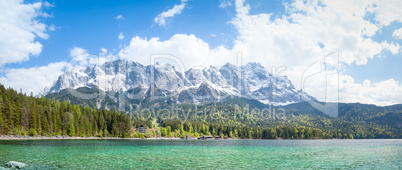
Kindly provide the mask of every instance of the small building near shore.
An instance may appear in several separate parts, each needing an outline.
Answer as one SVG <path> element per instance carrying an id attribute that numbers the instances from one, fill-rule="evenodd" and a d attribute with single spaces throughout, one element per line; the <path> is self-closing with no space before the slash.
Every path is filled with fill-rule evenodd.
<path id="1" fill-rule="evenodd" d="M 187 140 L 198 139 L 197 137 L 189 136 L 191 135 L 186 135 L 186 138 Z"/>
<path id="2" fill-rule="evenodd" d="M 212 136 L 202 136 L 197 139 L 204 140 L 210 140 L 215 138 Z"/>
<path id="3" fill-rule="evenodd" d="M 146 134 L 147 133 L 146 128 L 142 125 L 138 127 L 137 130 L 139 133 L 143 133 Z"/>
<path id="4" fill-rule="evenodd" d="M 139 126 L 136 130 L 140 133 L 142 133 L 146 134 L 149 132 L 147 132 L 147 128 L 144 126 L 143 125 Z M 155 132 L 155 135 L 158 136 L 158 130 L 156 129 L 148 129 L 150 132 Z"/>

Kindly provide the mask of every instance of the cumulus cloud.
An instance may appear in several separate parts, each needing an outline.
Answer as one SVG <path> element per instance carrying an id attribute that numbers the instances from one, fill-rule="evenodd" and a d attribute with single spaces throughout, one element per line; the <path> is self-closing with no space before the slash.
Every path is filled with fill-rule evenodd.
<path id="1" fill-rule="evenodd" d="M 89 54 L 87 50 L 79 47 L 74 47 L 69 50 L 69 54 L 71 58 L 68 62 L 65 61 L 61 62 L 49 63 L 48 65 L 39 67 L 37 66 L 29 68 L 6 68 L 2 70 L 3 74 L 0 77 L 0 82 L 7 87 L 11 87 L 17 90 L 21 89 L 28 94 L 32 92 L 34 95 L 38 95 L 45 87 L 51 86 L 53 82 L 57 80 L 58 76 L 59 76 L 69 69 L 73 69 L 78 70 L 86 68 L 89 65 L 96 64 L 101 65 L 106 62 L 116 60 L 116 56 L 108 54 L 105 48 L 100 49 L 102 53 L 98 55 L 93 55 Z"/>
<path id="2" fill-rule="evenodd" d="M 325 1 L 325 6 L 319 5 L 317 1 L 297 1 L 287 5 L 288 15 L 280 18 L 271 18 L 271 14 L 265 14 L 249 15 L 250 6 L 241 1 L 237 1 L 236 4 L 237 17 L 231 21 L 240 33 L 234 48 L 243 51 L 249 51 L 248 58 L 258 59 L 265 55 L 265 62 L 281 65 L 284 64 L 292 68 L 301 63 L 309 63 L 321 56 L 326 52 L 339 49 L 342 50 L 341 61 L 347 64 L 355 62 L 359 65 L 366 64 L 369 59 L 377 55 L 381 54 L 383 50 L 389 50 L 390 44 L 386 42 L 378 42 L 366 37 L 374 35 L 378 28 L 364 19 L 366 12 L 365 8 L 369 5 L 364 3 L 353 3 L 334 1 Z M 324 46 L 323 50 L 318 44 L 318 43 L 322 43 Z M 261 44 L 265 46 L 261 49 Z"/>
<path id="3" fill-rule="evenodd" d="M 180 14 L 185 7 L 186 5 L 187 0 L 182 0 L 181 3 L 182 4 L 176 5 L 171 9 L 168 10 L 161 13 L 155 18 L 154 17 L 154 21 L 156 24 L 157 22 L 159 26 L 165 26 L 166 24 L 166 20 L 173 17 L 178 14 Z"/>
<path id="4" fill-rule="evenodd" d="M 119 36 L 118 34 L 118 39 L 121 40 L 125 39 L 124 38 L 124 36 L 122 32 L 120 32 Z"/>
<path id="5" fill-rule="evenodd" d="M 117 20 L 124 20 L 125 18 L 121 15 L 119 15 L 114 18 Z"/>
<path id="6" fill-rule="evenodd" d="M 342 101 L 349 102 L 355 102 L 357 101 L 363 103 L 374 103 L 378 105 L 383 105 L 398 104 L 402 103 L 402 97 L 401 99 L 402 89 L 402 85 L 400 85 L 400 82 L 393 80 L 395 79 L 390 79 L 376 83 L 371 83 L 368 79 L 362 84 L 354 83 L 352 78 L 349 76 L 345 76 L 346 83 L 339 84 L 344 87 L 341 88 L 349 90 L 340 94 Z"/>
<path id="7" fill-rule="evenodd" d="M 287 66 L 287 74 L 298 88 L 301 86 L 301 75 L 307 67 L 328 53 L 338 50 L 340 51 L 339 62 L 348 65 L 355 63 L 358 65 L 365 65 L 369 59 L 381 54 L 385 50 L 391 51 L 394 54 L 398 53 L 400 48 L 399 44 L 385 42 L 377 42 L 369 38 L 378 31 L 378 27 L 364 19 L 367 12 L 366 7 L 371 4 L 361 1 L 351 3 L 335 1 L 324 1 L 325 5 L 321 5 L 316 1 L 295 1 L 289 4 L 286 4 L 287 14 L 278 18 L 272 18 L 270 14 L 263 13 L 254 15 L 249 15 L 250 6 L 243 1 L 237 0 L 236 5 L 237 16 L 230 22 L 239 30 L 239 35 L 232 50 L 242 51 L 246 61 L 258 61 L 267 66 Z M 319 44 L 323 44 L 322 48 Z"/>
<path id="8" fill-rule="evenodd" d="M 160 41 L 159 38 L 153 38 L 149 39 L 143 38 L 137 36 L 132 38 L 130 44 L 119 52 L 119 56 L 123 58 L 136 61 L 146 65 L 150 64 L 150 60 L 151 55 L 160 54 L 166 54 L 171 55 L 180 59 L 182 64 L 188 68 L 200 65 L 205 66 L 212 64 L 215 65 L 224 64 L 227 62 L 232 62 L 236 61 L 236 52 L 234 57 L 228 58 L 228 56 L 232 56 L 232 51 L 227 49 L 222 46 L 212 49 L 210 48 L 209 44 L 198 38 L 192 34 L 188 35 L 184 34 L 176 34 L 168 40 L 164 41 Z"/>
<path id="9" fill-rule="evenodd" d="M 4 76 L 0 76 L 0 81 L 7 87 L 11 87 L 17 90 L 21 89 L 28 94 L 32 92 L 36 95 L 41 91 L 42 91 L 44 87 L 49 86 L 58 78 L 58 76 L 62 74 L 64 69 L 63 68 L 68 64 L 65 62 L 58 62 L 56 63 L 51 63 L 46 66 L 26 68 L 12 69 L 6 69 Z"/>
<path id="10" fill-rule="evenodd" d="M 389 79 L 387 80 L 374 83 L 366 79 L 362 84 L 356 82 L 351 76 L 340 73 L 339 75 L 334 74 L 329 76 L 325 76 L 324 74 L 318 74 L 314 75 L 315 77 L 308 79 L 304 82 L 304 90 L 308 93 L 314 95 L 317 99 L 321 101 L 338 102 L 354 103 L 358 102 L 360 103 L 381 105 L 382 106 L 402 103 L 402 87 L 401 83 L 393 79 Z"/>
<path id="11" fill-rule="evenodd" d="M 71 48 L 69 52 L 71 58 L 69 62 L 69 66 L 71 67 L 73 67 L 78 70 L 85 68 L 89 63 L 90 65 L 91 58 L 93 58 L 94 57 L 90 55 L 87 50 L 83 49 L 79 47 L 73 47 L 75 48 Z"/>
<path id="12" fill-rule="evenodd" d="M 152 38 L 148 40 L 140 37 L 134 37 L 128 46 L 122 50 L 121 54 L 129 56 L 135 51 L 144 51 L 141 47 L 146 46 L 148 53 L 144 56 L 144 53 L 135 53 L 135 57 L 149 57 L 149 53 L 166 53 L 181 54 L 181 58 L 191 58 L 198 55 L 203 57 L 196 57 L 184 65 L 192 65 L 192 63 L 204 63 L 207 65 L 218 62 L 219 63 L 225 62 L 228 57 L 235 57 L 237 52 L 241 52 L 243 57 L 244 62 L 256 61 L 268 66 L 285 66 L 289 69 L 304 68 L 314 62 L 327 53 L 337 50 L 341 50 L 340 62 L 350 65 L 355 62 L 358 65 L 366 64 L 368 60 L 380 54 L 385 50 L 391 51 L 394 54 L 398 53 L 400 48 L 399 44 L 385 41 L 381 42 L 376 42 L 370 38 L 380 29 L 377 26 L 364 19 L 369 3 L 360 1 L 355 3 L 324 1 L 325 5 L 321 5 L 316 1 L 296 1 L 290 4 L 286 4 L 287 14 L 277 18 L 272 18 L 270 14 L 261 13 L 254 15 L 249 14 L 250 6 L 241 0 L 237 0 L 235 4 L 237 15 L 231 22 L 236 28 L 239 34 L 231 50 L 222 46 L 211 50 L 206 42 L 192 35 L 177 34 L 170 39 L 162 42 L 156 37 Z M 177 47 L 173 46 L 168 49 L 158 44 L 177 44 Z M 186 47 L 186 44 L 191 44 L 198 45 L 197 47 L 181 48 L 181 45 Z M 230 55 L 232 56 L 215 56 L 216 53 Z M 197 54 L 192 54 L 184 55 L 184 53 L 191 53 L 193 48 Z M 211 61 L 207 64 L 203 61 Z M 300 77 L 301 73 L 296 76 Z"/>
<path id="13" fill-rule="evenodd" d="M 339 58 L 336 60 L 342 65 L 349 65 L 353 63 L 360 65 L 366 64 L 369 59 L 381 54 L 385 50 L 389 50 L 393 55 L 399 53 L 400 47 L 399 43 L 377 42 L 369 38 L 377 33 L 380 26 L 375 25 L 364 19 L 368 9 L 373 5 L 366 1 L 354 1 L 353 3 L 334 1 L 324 1 L 325 5 L 319 5 L 317 1 L 295 1 L 290 4 L 286 4 L 288 15 L 277 18 L 271 18 L 271 14 L 265 14 L 249 15 L 250 6 L 241 0 L 237 0 L 236 5 L 237 16 L 231 21 L 240 33 L 232 50 L 243 51 L 243 55 L 247 60 L 258 61 L 269 67 L 269 65 L 288 67 L 286 73 L 299 89 L 303 84 L 302 73 L 313 63 L 332 51 L 339 50 Z M 313 88 L 309 93 L 315 96 L 321 96 L 321 94 L 336 94 L 333 99 L 328 96 L 316 97 L 324 101 L 337 101 L 338 96 L 338 91 L 333 91 L 329 93 L 322 93 L 326 89 L 335 89 L 339 90 L 339 101 L 344 102 L 358 102 L 382 104 L 392 104 L 397 103 L 396 98 L 392 99 L 387 99 L 386 93 L 381 97 L 382 93 L 377 93 L 383 88 L 382 83 L 374 83 L 369 87 L 355 83 L 352 77 L 340 74 L 339 83 L 336 78 L 328 82 L 321 78 L 312 77 L 308 82 L 314 82 L 308 86 Z M 396 83 L 395 89 L 400 88 L 396 81 L 386 81 Z M 383 10 L 380 10 L 375 13 L 382 15 Z M 390 22 L 398 20 L 398 18 L 393 18 Z M 323 48 L 317 44 L 324 44 Z M 323 82 L 327 84 L 318 83 Z"/>
<path id="14" fill-rule="evenodd" d="M 393 33 L 393 37 L 394 37 L 400 40 L 402 39 L 402 28 L 399 29 L 394 31 Z"/>
<path id="15" fill-rule="evenodd" d="M 36 40 L 37 38 L 46 39 L 49 37 L 46 31 L 47 26 L 43 23 L 38 20 L 38 17 L 43 17 L 43 13 L 41 11 L 42 3 L 39 2 L 31 4 L 24 4 L 22 0 L 2 0 L 0 3 L 0 31 L 0 65 L 3 65 L 7 63 L 12 63 L 26 61 L 32 56 L 40 54 L 42 49 L 42 44 Z"/>
<path id="16" fill-rule="evenodd" d="M 119 53 L 120 57 L 134 60 L 144 64 L 150 64 L 150 55 L 155 54 L 168 54 L 178 57 L 186 67 L 215 65 L 221 65 L 227 62 L 235 63 L 237 54 L 241 53 L 243 63 L 250 62 L 259 62 L 267 68 L 284 66 L 287 71 L 280 73 L 287 75 L 298 89 L 302 87 L 302 74 L 311 64 L 319 60 L 328 53 L 339 50 L 339 57 L 335 62 L 339 62 L 342 67 L 352 64 L 364 65 L 372 58 L 381 55 L 386 49 L 395 55 L 401 51 L 398 43 L 384 41 L 380 42 L 374 41 L 371 37 L 377 34 L 382 27 L 390 22 L 400 22 L 396 14 L 389 5 L 373 5 L 379 3 L 368 1 L 356 1 L 352 3 L 346 0 L 342 1 L 304 1 L 298 0 L 284 4 L 286 8 L 286 14 L 275 18 L 266 13 L 250 14 L 251 7 L 242 0 L 235 1 L 236 16 L 229 22 L 235 26 L 239 33 L 231 49 L 221 46 L 212 49 L 207 43 L 191 34 L 177 34 L 165 41 L 160 41 L 158 37 L 148 38 L 134 37 L 128 46 L 124 47 Z M 364 85 L 354 82 L 353 78 L 347 75 L 340 74 L 341 81 L 333 81 L 326 84 L 335 86 L 339 94 L 339 102 L 358 102 L 388 104 L 400 102 L 397 98 L 387 99 L 387 93 L 380 93 L 383 84 L 391 84 L 396 91 L 400 87 L 399 82 L 388 80 L 378 83 L 370 83 L 370 86 Z M 308 92 L 316 97 L 322 94 L 320 90 L 327 88 L 319 83 L 326 79 L 311 77 L 308 82 L 315 82 L 319 84 L 305 84 L 316 89 Z M 377 21 L 382 24 L 373 23 L 365 19 L 368 13 L 374 13 Z M 156 17 L 154 21 L 164 26 L 165 20 Z M 338 97 L 332 98 L 322 97 L 326 101 L 337 101 Z M 174 16 L 172 9 L 167 16 Z M 353 98 L 348 94 L 360 95 Z M 381 16 L 391 16 L 385 19 Z"/>
<path id="17" fill-rule="evenodd" d="M 370 5 L 367 10 L 375 14 L 375 20 L 379 22 L 383 26 L 387 26 L 391 23 L 395 21 L 402 22 L 402 15 L 400 7 L 402 6 L 402 1 L 398 0 L 384 0 L 380 1 L 375 1 L 371 4 Z"/>
<path id="18" fill-rule="evenodd" d="M 75 47 L 69 50 L 71 51 L 69 53 L 71 58 L 73 58 L 75 60 L 81 60 L 86 59 L 89 55 L 87 51 L 88 50 L 83 49 L 79 47 Z"/>
<path id="19" fill-rule="evenodd" d="M 116 60 L 117 58 L 116 56 L 108 53 L 107 49 L 103 48 L 100 48 L 100 53 L 96 54 L 91 54 L 85 49 L 78 47 L 73 47 L 75 48 L 71 48 L 69 53 L 71 58 L 68 64 L 66 69 L 73 69 L 78 70 L 85 69 L 87 66 L 95 64 L 101 65 L 106 62 Z"/>

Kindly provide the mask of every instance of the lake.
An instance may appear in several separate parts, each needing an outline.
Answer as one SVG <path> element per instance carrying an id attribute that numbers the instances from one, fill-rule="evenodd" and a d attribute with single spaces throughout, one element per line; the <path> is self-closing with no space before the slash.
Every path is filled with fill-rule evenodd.
<path id="1" fill-rule="evenodd" d="M 115 140 L 6 140 L 0 141 L 0 167 L 9 161 L 18 161 L 28 164 L 28 169 L 47 169 L 52 168 L 75 169 L 89 168 L 94 169 L 127 169 L 150 168 L 162 168 L 166 169 L 187 168 L 229 169 L 304 168 L 361 168 L 402 169 L 402 140 L 149 140 L 117 139 Z"/>

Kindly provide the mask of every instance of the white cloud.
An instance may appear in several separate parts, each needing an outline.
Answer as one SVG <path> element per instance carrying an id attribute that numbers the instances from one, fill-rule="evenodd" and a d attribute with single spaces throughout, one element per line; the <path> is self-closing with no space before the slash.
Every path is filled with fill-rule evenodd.
<path id="1" fill-rule="evenodd" d="M 269 14 L 262 13 L 254 15 L 249 14 L 250 6 L 242 0 L 237 0 L 235 6 L 237 14 L 230 23 L 234 25 L 239 33 L 231 49 L 220 46 L 212 49 L 207 43 L 193 35 L 177 34 L 165 41 L 160 41 L 158 37 L 148 38 L 133 37 L 130 44 L 122 49 L 119 54 L 120 57 L 130 59 L 145 64 L 150 64 L 150 55 L 155 54 L 168 54 L 178 57 L 186 67 L 216 65 L 221 65 L 227 62 L 236 63 L 236 53 L 241 52 L 243 63 L 250 62 L 259 62 L 267 68 L 285 66 L 287 70 L 281 73 L 288 76 L 297 88 L 301 88 L 302 78 L 302 73 L 312 64 L 328 53 L 340 50 L 339 61 L 343 67 L 352 64 L 363 65 L 367 63 L 368 59 L 381 55 L 385 49 L 397 55 L 401 50 L 399 43 L 377 42 L 371 39 L 380 29 L 383 25 L 376 25 L 365 19 L 365 15 L 369 12 L 380 15 L 389 15 L 380 6 L 374 8 L 373 2 L 367 1 L 323 1 L 321 6 L 317 1 L 304 1 L 298 0 L 285 5 L 287 14 L 274 18 Z M 379 93 L 384 83 L 397 87 L 399 82 L 389 80 L 378 83 L 373 83 L 370 87 L 354 82 L 352 77 L 341 74 L 342 80 L 339 84 L 341 102 L 360 102 L 382 104 L 400 102 L 397 98 L 387 99 L 387 93 Z M 309 86 L 316 87 L 316 91 L 311 91 L 311 94 L 319 96 L 325 87 L 321 85 Z M 399 22 L 397 17 L 386 22 L 377 17 L 384 24 L 395 21 Z M 165 20 L 155 19 L 161 25 L 165 25 Z M 319 78 L 312 79 L 308 82 L 316 82 L 323 80 Z M 352 98 L 348 93 L 363 96 Z M 359 91 L 361 94 L 351 93 L 352 90 Z M 329 100 L 335 101 L 334 97 Z M 321 48 L 319 44 L 324 44 Z M 400 95 L 396 97 L 402 98 Z"/>
<path id="2" fill-rule="evenodd" d="M 189 35 L 185 34 L 177 34 L 167 40 L 162 41 L 157 37 L 150 38 L 150 39 L 138 37 L 138 36 L 132 38 L 129 45 L 120 50 L 119 55 L 120 57 L 142 63 L 142 64 L 149 65 L 151 59 L 151 55 L 166 54 L 177 57 L 186 68 L 190 68 L 196 66 L 223 65 L 228 62 L 235 63 L 238 51 L 228 49 L 223 46 L 219 46 L 215 48 L 211 48 L 208 43 L 199 38 L 192 34 Z"/>
<path id="3" fill-rule="evenodd" d="M 101 48 L 101 52 L 105 54 L 107 54 L 107 49 L 103 48 Z"/>
<path id="4" fill-rule="evenodd" d="M 102 64 L 108 61 L 112 61 L 117 59 L 118 58 L 114 55 L 108 53 L 107 49 L 103 48 L 100 49 L 102 53 L 95 54 L 97 55 L 88 53 L 88 51 L 82 48 L 78 47 L 73 47 L 75 48 L 70 49 L 70 56 L 71 58 L 68 64 L 68 69 L 72 68 L 76 70 L 85 69 L 88 65 L 97 64 L 101 65 Z"/>
<path id="5" fill-rule="evenodd" d="M 328 53 L 340 49 L 339 62 L 348 65 L 354 62 L 358 65 L 365 65 L 369 59 L 381 54 L 384 50 L 388 50 L 394 55 L 400 52 L 400 45 L 396 43 L 380 42 L 370 39 L 380 28 L 364 19 L 369 3 L 361 1 L 346 2 L 334 1 L 324 1 L 325 6 L 320 6 L 317 1 L 297 1 L 287 5 L 288 16 L 283 16 L 280 18 L 271 18 L 271 14 L 249 15 L 250 6 L 244 3 L 244 1 L 238 0 L 236 6 L 237 16 L 231 21 L 240 33 L 232 50 L 242 51 L 247 61 L 258 61 L 267 66 L 286 66 L 288 70 L 284 73 L 294 82 L 296 87 L 300 88 L 302 81 L 301 75 L 310 65 Z M 396 99 L 391 99 L 387 100 L 387 95 L 381 97 L 381 93 L 377 93 L 382 86 L 375 84 L 369 88 L 371 90 L 355 89 L 363 86 L 353 81 L 339 81 L 340 96 L 339 100 L 343 102 L 358 102 L 382 104 L 387 104 L 395 103 Z M 327 86 L 339 84 L 336 82 L 317 86 L 318 82 L 323 79 L 311 79 L 310 82 L 314 82 L 315 86 L 311 86 L 314 90 L 309 93 L 315 96 L 320 96 Z M 340 77 L 350 80 L 352 77 L 340 74 Z M 352 101 L 349 94 L 353 94 L 357 95 Z M 361 94 L 351 93 L 354 90 L 359 90 Z M 377 96 L 370 98 L 370 93 L 376 94 Z M 322 50 L 318 43 L 325 44 Z M 338 94 L 335 90 L 328 94 Z M 335 98 L 330 99 L 326 101 L 334 101 Z"/>
<path id="6" fill-rule="evenodd" d="M 402 28 L 399 29 L 394 31 L 393 33 L 393 37 L 394 37 L 400 40 L 402 39 Z"/>
<path id="7" fill-rule="evenodd" d="M 226 8 L 227 7 L 232 6 L 232 3 L 228 1 L 221 1 L 219 7 L 222 8 Z"/>
<path id="8" fill-rule="evenodd" d="M 122 32 L 120 32 L 119 36 L 118 34 L 118 39 L 121 40 L 125 39 L 124 38 L 124 36 Z"/>
<path id="9" fill-rule="evenodd" d="M 277 18 L 272 18 L 270 14 L 265 14 L 249 15 L 250 6 L 242 1 L 238 0 L 235 5 L 236 5 L 237 16 L 231 21 L 240 33 L 232 50 L 242 51 L 246 61 L 256 61 L 260 62 L 266 66 L 285 66 L 288 68 L 287 73 L 296 86 L 300 88 L 301 82 L 301 73 L 311 64 L 327 53 L 337 50 L 341 51 L 339 61 L 348 65 L 354 62 L 358 65 L 365 65 L 369 59 L 381 54 L 385 50 L 389 50 L 394 54 L 398 53 L 400 48 L 399 44 L 385 42 L 377 42 L 366 36 L 373 36 L 379 28 L 365 20 L 366 8 L 369 4 L 359 1 L 354 1 L 353 3 L 334 1 L 324 1 L 324 6 L 319 5 L 317 1 L 297 1 L 286 5 L 288 13 L 288 15 Z M 319 47 L 319 43 L 323 44 L 324 48 Z"/>
<path id="10" fill-rule="evenodd" d="M 365 8 L 368 4 L 360 3 L 351 3 L 335 1 L 325 1 L 325 6 L 320 6 L 317 1 L 296 1 L 288 6 L 289 15 L 281 18 L 271 18 L 271 14 L 248 15 L 250 8 L 248 5 L 243 5 L 243 1 L 237 1 L 236 5 L 237 15 L 232 21 L 239 31 L 239 36 L 234 48 L 243 49 L 249 52 L 248 57 L 255 59 L 265 56 L 267 62 L 291 67 L 305 63 L 311 63 L 310 59 L 316 59 L 324 53 L 339 49 L 342 50 L 341 62 L 349 64 L 355 62 L 359 65 L 366 64 L 368 59 L 380 54 L 386 48 L 390 45 L 376 42 L 369 38 L 364 38 L 364 36 L 372 36 L 379 29 L 363 18 L 366 12 Z M 318 44 L 319 42 L 325 45 L 324 49 L 321 49 Z M 261 48 L 262 44 L 266 48 Z"/>
<path id="11" fill-rule="evenodd" d="M 360 84 L 354 83 L 352 77 L 347 77 L 348 79 L 346 83 L 341 84 L 347 92 L 341 93 L 342 101 L 349 102 L 355 102 L 357 101 L 363 103 L 374 103 L 378 105 L 383 105 L 398 104 L 402 103 L 402 97 L 401 99 L 402 89 L 402 85 L 397 81 L 391 79 L 377 83 L 372 83 L 368 80 L 364 81 L 364 83 Z M 351 81 L 352 82 L 348 82 L 348 80 Z"/>
<path id="12" fill-rule="evenodd" d="M 228 56 L 233 56 L 230 51 L 222 46 L 212 49 L 211 50 L 209 44 L 191 34 L 191 35 L 180 34 L 176 34 L 168 40 L 164 41 L 160 41 L 159 38 L 152 38 L 148 40 L 145 38 L 141 38 L 137 36 L 132 38 L 130 44 L 119 52 L 120 57 L 132 60 L 148 65 L 150 64 L 150 56 L 156 54 L 168 54 L 176 57 L 180 59 L 184 66 L 188 68 L 200 65 L 205 66 L 212 64 L 215 65 L 222 65 L 227 62 L 231 62 L 236 61 L 236 56 L 232 57 L 232 61 Z"/>
<path id="13" fill-rule="evenodd" d="M 48 26 L 48 30 L 51 31 L 55 31 L 60 28 L 57 28 L 54 24 L 50 24 L 52 25 Z"/>
<path id="14" fill-rule="evenodd" d="M 392 53 L 394 55 L 398 54 L 400 52 L 401 48 L 401 46 L 397 43 L 391 42 L 393 43 L 388 43 L 385 41 L 384 41 L 380 44 L 382 44 L 382 46 Z"/>
<path id="15" fill-rule="evenodd" d="M 54 17 L 52 15 L 45 12 L 44 12 L 40 15 L 45 18 L 49 18 Z"/>
<path id="16" fill-rule="evenodd" d="M 180 14 L 185 7 L 186 5 L 187 0 L 182 0 L 180 5 L 176 5 L 171 9 L 168 10 L 161 13 L 155 18 L 154 17 L 154 21 L 156 24 L 157 22 L 159 26 L 165 26 L 166 24 L 166 20 L 173 17 L 177 14 Z"/>
<path id="17" fill-rule="evenodd" d="M 43 4 L 43 6 L 48 7 L 55 7 L 55 5 L 50 3 L 47 1 L 46 0 Z"/>
<path id="18" fill-rule="evenodd" d="M 46 32 L 46 25 L 38 20 L 37 18 L 41 16 L 43 17 L 43 14 L 40 10 L 42 6 L 42 3 L 24 4 L 22 0 L 2 0 L 0 3 L 0 51 L 0 65 L 3 65 L 7 63 L 12 63 L 26 61 L 32 56 L 40 54 L 42 49 L 42 44 L 36 40 L 38 38 L 47 39 L 48 35 Z"/>
<path id="19" fill-rule="evenodd" d="M 402 1 L 398 0 L 381 0 L 379 1 L 374 1 L 376 2 L 372 3 L 376 5 L 371 5 L 368 9 L 368 11 L 374 13 L 375 15 L 375 20 L 381 23 L 383 27 L 384 26 L 387 26 L 394 21 L 402 22 L 402 13 L 401 11 Z"/>
<path id="20" fill-rule="evenodd" d="M 327 79 L 323 76 L 316 77 L 306 81 L 304 90 L 308 93 L 312 95 L 321 101 L 335 101 L 350 103 L 354 103 L 358 102 L 360 103 L 382 105 L 382 106 L 402 103 L 402 86 L 400 82 L 390 79 L 376 83 L 373 83 L 368 80 L 364 80 L 363 84 L 357 83 L 355 81 L 352 77 L 347 75 L 339 74 L 339 76 L 327 76 Z"/>
<path id="21" fill-rule="evenodd" d="M 121 15 L 119 15 L 114 18 L 117 20 L 124 20 L 125 18 Z"/>
<path id="22" fill-rule="evenodd" d="M 86 59 L 89 55 L 87 51 L 87 50 L 77 47 L 75 47 L 69 50 L 71 51 L 69 53 L 71 58 L 78 61 L 79 60 Z"/>
<path id="23" fill-rule="evenodd" d="M 82 69 L 88 65 L 89 63 L 90 55 L 87 51 L 87 50 L 77 47 L 73 47 L 75 48 L 70 49 L 70 55 L 71 59 L 69 63 L 72 67 L 76 67 L 77 70 Z"/>
<path id="24" fill-rule="evenodd" d="M 57 63 L 51 63 L 46 66 L 28 68 L 10 69 L 6 69 L 4 76 L 0 76 L 0 81 L 7 87 L 11 87 L 17 90 L 21 89 L 28 94 L 32 91 L 35 95 L 42 91 L 44 87 L 49 86 L 63 73 L 63 68 L 68 64 L 65 62 L 59 62 Z"/>

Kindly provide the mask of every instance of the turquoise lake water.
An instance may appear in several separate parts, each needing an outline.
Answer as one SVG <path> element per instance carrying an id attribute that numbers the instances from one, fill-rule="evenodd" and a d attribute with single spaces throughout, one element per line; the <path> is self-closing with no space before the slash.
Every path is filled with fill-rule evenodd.
<path id="1" fill-rule="evenodd" d="M 73 169 L 137 169 L 152 168 L 175 169 L 179 168 L 214 169 L 272 169 L 295 168 L 339 168 L 402 169 L 402 140 L 142 140 L 122 139 L 120 140 L 10 140 L 0 141 L 0 167 L 9 161 L 18 161 L 28 164 L 28 169 L 50 169 L 54 168 Z"/>

